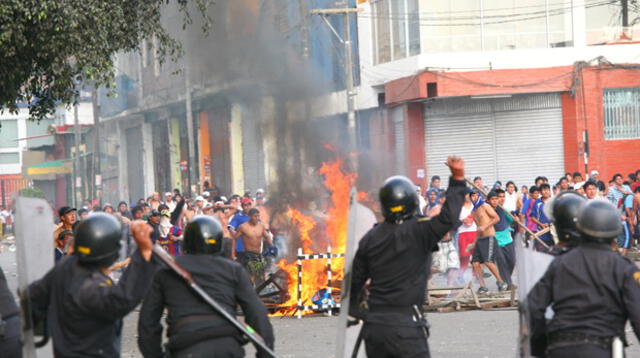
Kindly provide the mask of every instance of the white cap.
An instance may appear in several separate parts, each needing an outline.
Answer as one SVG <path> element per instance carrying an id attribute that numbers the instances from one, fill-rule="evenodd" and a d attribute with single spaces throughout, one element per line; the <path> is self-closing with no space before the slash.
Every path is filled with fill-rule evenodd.
<path id="1" fill-rule="evenodd" d="M 209 202 L 207 202 L 204 206 L 204 208 L 208 208 L 213 206 L 214 205 Z"/>
<path id="2" fill-rule="evenodd" d="M 210 195 L 210 193 L 208 192 L 204 192 L 202 195 L 206 198 L 208 198 Z"/>
<path id="3" fill-rule="evenodd" d="M 584 186 L 584 182 L 578 182 L 580 183 L 575 183 L 573 187 L 575 191 L 576 190 L 580 189 Z"/>
<path id="4" fill-rule="evenodd" d="M 265 190 L 264 192 L 264 189 L 260 188 L 256 190 L 256 194 L 260 193 L 264 194 Z"/>
<path id="5" fill-rule="evenodd" d="M 173 196 L 173 193 L 169 192 L 167 192 L 164 194 L 166 198 L 166 196 Z"/>
<path id="6" fill-rule="evenodd" d="M 201 196 L 197 196 L 194 200 L 195 202 L 200 201 L 204 201 L 204 198 Z"/>
<path id="7" fill-rule="evenodd" d="M 225 202 L 229 201 L 228 200 L 226 196 L 222 196 L 220 197 L 221 201 Z"/>
<path id="8" fill-rule="evenodd" d="M 590 174 L 591 176 L 595 175 L 599 175 L 598 171 L 596 170 L 592 170 Z"/>

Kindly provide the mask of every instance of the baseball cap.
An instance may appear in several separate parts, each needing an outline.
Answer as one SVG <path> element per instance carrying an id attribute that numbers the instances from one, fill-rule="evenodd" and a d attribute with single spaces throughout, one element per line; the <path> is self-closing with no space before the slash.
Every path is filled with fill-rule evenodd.
<path id="1" fill-rule="evenodd" d="M 67 206 L 63 206 L 59 208 L 58 213 L 59 216 L 62 216 L 70 212 L 75 211 L 76 211 L 76 208 L 74 208 Z"/>
<path id="2" fill-rule="evenodd" d="M 256 190 L 256 194 L 263 194 L 265 193 L 264 189 L 260 188 Z"/>
<path id="3" fill-rule="evenodd" d="M 241 201 L 241 205 L 252 204 L 252 200 L 248 198 L 243 198 Z"/>
<path id="4" fill-rule="evenodd" d="M 202 195 L 203 197 L 208 198 L 210 195 L 210 193 L 208 192 L 204 192 Z"/>
<path id="5" fill-rule="evenodd" d="M 153 216 L 159 216 L 162 214 L 159 211 L 154 209 L 154 210 L 151 211 L 149 215 L 150 217 Z"/>
<path id="6" fill-rule="evenodd" d="M 599 175 L 599 172 L 596 170 L 592 170 L 590 173 L 591 176 L 595 175 Z"/>
<path id="7" fill-rule="evenodd" d="M 168 196 L 173 196 L 173 193 L 169 192 L 167 192 L 164 194 L 166 198 Z"/>
<path id="8" fill-rule="evenodd" d="M 200 201 L 204 201 L 204 198 L 201 196 L 197 196 L 194 200 L 195 202 Z"/>

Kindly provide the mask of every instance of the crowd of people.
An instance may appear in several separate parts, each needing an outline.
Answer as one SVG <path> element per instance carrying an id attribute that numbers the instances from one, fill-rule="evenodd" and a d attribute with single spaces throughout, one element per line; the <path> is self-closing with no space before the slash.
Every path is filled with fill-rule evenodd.
<path id="1" fill-rule="evenodd" d="M 166 193 L 162 196 L 157 192 L 132 204 L 122 201 L 115 207 L 108 202 L 101 206 L 88 204 L 78 209 L 67 206 L 60 207 L 57 212 L 58 218 L 54 233 L 55 257 L 57 261 L 73 252 L 74 227 L 91 213 L 102 212 L 113 216 L 122 224 L 122 231 L 120 260 L 115 267 L 123 267 L 128 263 L 127 259 L 136 248 L 129 227 L 132 221 L 139 220 L 146 221 L 152 228 L 152 243 L 161 245 L 167 252 L 176 257 L 182 255 L 181 244 L 185 227 L 191 219 L 198 215 L 212 216 L 221 223 L 224 232 L 223 255 L 239 262 L 247 270 L 253 283 L 257 285 L 264 279 L 268 266 L 279 252 L 273 241 L 278 242 L 281 247 L 286 246 L 284 235 L 279 235 L 275 238 L 270 229 L 270 212 L 265 205 L 266 198 L 264 189 L 259 189 L 254 193 L 248 190 L 242 196 L 235 194 L 227 198 L 216 189 L 205 185 L 205 190 L 192 198 L 185 198 L 178 189 Z"/>
<path id="2" fill-rule="evenodd" d="M 535 234 L 540 239 L 535 241 L 536 249 L 547 252 L 558 241 L 551 227 L 551 219 L 545 207 L 562 192 L 572 191 L 585 197 L 588 201 L 597 200 L 608 201 L 618 209 L 624 230 L 618 237 L 616 244 L 621 254 L 626 255 L 632 247 L 637 247 L 640 237 L 640 170 L 628 175 L 627 180 L 620 174 L 615 174 L 606 185 L 600 178 L 598 171 L 592 170 L 586 178 L 579 172 L 568 173 L 553 184 L 544 176 L 537 177 L 532 186 L 522 185 L 519 189 L 513 181 L 509 181 L 504 185 L 499 180 L 489 187 L 484 184 L 481 177 L 474 177 L 473 188 L 468 189 L 456 229 L 448 233 L 439 243 L 439 250 L 434 256 L 433 272 L 446 275 L 448 286 L 463 284 L 470 265 L 479 284 L 478 293 L 485 293 L 489 291 L 484 279 L 488 276 L 493 275 L 500 291 L 509 289 L 512 283 L 511 278 L 515 265 L 515 253 L 513 242 L 516 233 L 527 230 Z M 446 198 L 438 176 L 433 176 L 425 196 L 419 195 L 421 214 L 428 217 L 438 216 Z M 419 184 L 416 188 L 418 193 L 423 194 Z M 482 266 L 486 267 L 490 274 L 484 272 Z"/>

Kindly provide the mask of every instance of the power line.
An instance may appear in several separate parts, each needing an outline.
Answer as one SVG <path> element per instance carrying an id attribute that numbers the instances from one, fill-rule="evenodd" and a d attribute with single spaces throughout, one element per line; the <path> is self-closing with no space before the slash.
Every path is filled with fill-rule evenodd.
<path id="1" fill-rule="evenodd" d="M 477 17 L 473 20 L 478 20 L 478 22 L 458 23 L 431 23 L 428 21 L 434 21 L 412 15 L 412 17 L 396 17 L 380 15 L 360 15 L 361 18 L 377 19 L 382 20 L 404 20 L 414 24 L 419 24 L 420 26 L 441 27 L 449 27 L 472 26 L 489 25 L 507 23 L 518 22 L 537 19 L 566 14 L 571 8 L 567 8 L 565 9 L 556 9 L 540 14 L 536 13 L 514 14 L 502 16 L 503 17 L 510 17 L 510 19 L 495 21 L 483 21 L 486 17 Z M 608 2 L 584 6 L 587 8 L 597 7 L 611 4 Z"/>
<path id="2" fill-rule="evenodd" d="M 591 1 L 600 1 L 598 0 L 586 0 L 582 3 L 571 4 L 571 1 L 567 0 L 567 1 L 551 3 L 545 4 L 543 3 L 535 5 L 517 6 L 517 10 L 518 9 L 544 8 L 548 6 L 553 7 L 557 5 L 560 6 L 572 5 L 574 7 L 578 7 Z M 448 11 L 445 10 L 441 11 L 426 11 L 420 13 L 439 14 L 450 14 L 463 13 L 477 13 L 479 10 L 454 10 Z M 489 8 L 483 9 L 483 12 L 499 11 L 508 10 L 514 10 L 514 6 L 510 7 L 496 8 Z M 616 5 L 619 0 L 609 0 L 610 3 Z M 381 1 L 388 1 L 386 0 L 379 0 L 377 1 L 372 1 L 373 4 L 377 3 Z"/>
<path id="3" fill-rule="evenodd" d="M 600 6 L 609 5 L 620 6 L 620 4 L 616 2 L 614 3 L 610 0 L 594 0 L 590 1 L 586 1 L 580 4 L 565 4 L 566 6 L 555 8 L 551 7 L 540 10 L 527 12 L 520 12 L 520 8 L 511 8 L 507 10 L 518 11 L 517 13 L 512 12 L 512 13 L 478 16 L 480 15 L 466 16 L 437 16 L 433 17 L 429 16 L 418 16 L 422 19 L 429 21 L 440 21 L 463 20 L 473 20 L 483 18 L 501 18 L 513 16 L 524 16 L 536 14 L 546 14 L 548 10 L 550 12 L 554 11 L 567 10 L 583 6 L 591 7 L 595 5 Z M 389 18 L 401 18 L 414 17 L 420 14 L 428 14 L 432 16 L 433 12 L 389 12 Z M 368 16 L 372 16 L 364 13 L 361 17 Z M 479 9 L 472 11 L 476 13 L 480 11 Z M 482 9 L 483 13 L 486 13 L 487 9 Z"/>

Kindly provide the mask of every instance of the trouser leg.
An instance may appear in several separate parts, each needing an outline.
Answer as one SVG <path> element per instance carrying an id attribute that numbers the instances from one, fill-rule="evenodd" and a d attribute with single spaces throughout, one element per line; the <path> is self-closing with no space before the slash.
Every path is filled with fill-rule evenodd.
<path id="1" fill-rule="evenodd" d="M 362 329 L 365 329 L 364 337 L 367 356 L 369 358 L 430 358 L 430 353 L 426 335 L 423 327 L 408 327 L 392 326 L 376 324 L 368 324 Z"/>
<path id="2" fill-rule="evenodd" d="M 203 341 L 179 351 L 173 352 L 172 351 L 171 358 L 237 358 L 244 357 L 244 350 L 237 340 L 232 337 L 221 337 L 219 338 Z"/>
<path id="3" fill-rule="evenodd" d="M 0 356 L 10 358 L 22 358 L 21 332 L 20 315 L 16 315 L 5 320 L 4 335 L 0 340 Z"/>
<path id="4" fill-rule="evenodd" d="M 610 349 L 608 350 L 598 346 L 590 344 L 584 344 L 580 345 L 575 345 L 559 348 L 553 349 L 549 351 L 548 358 L 611 358 L 612 354 Z"/>

